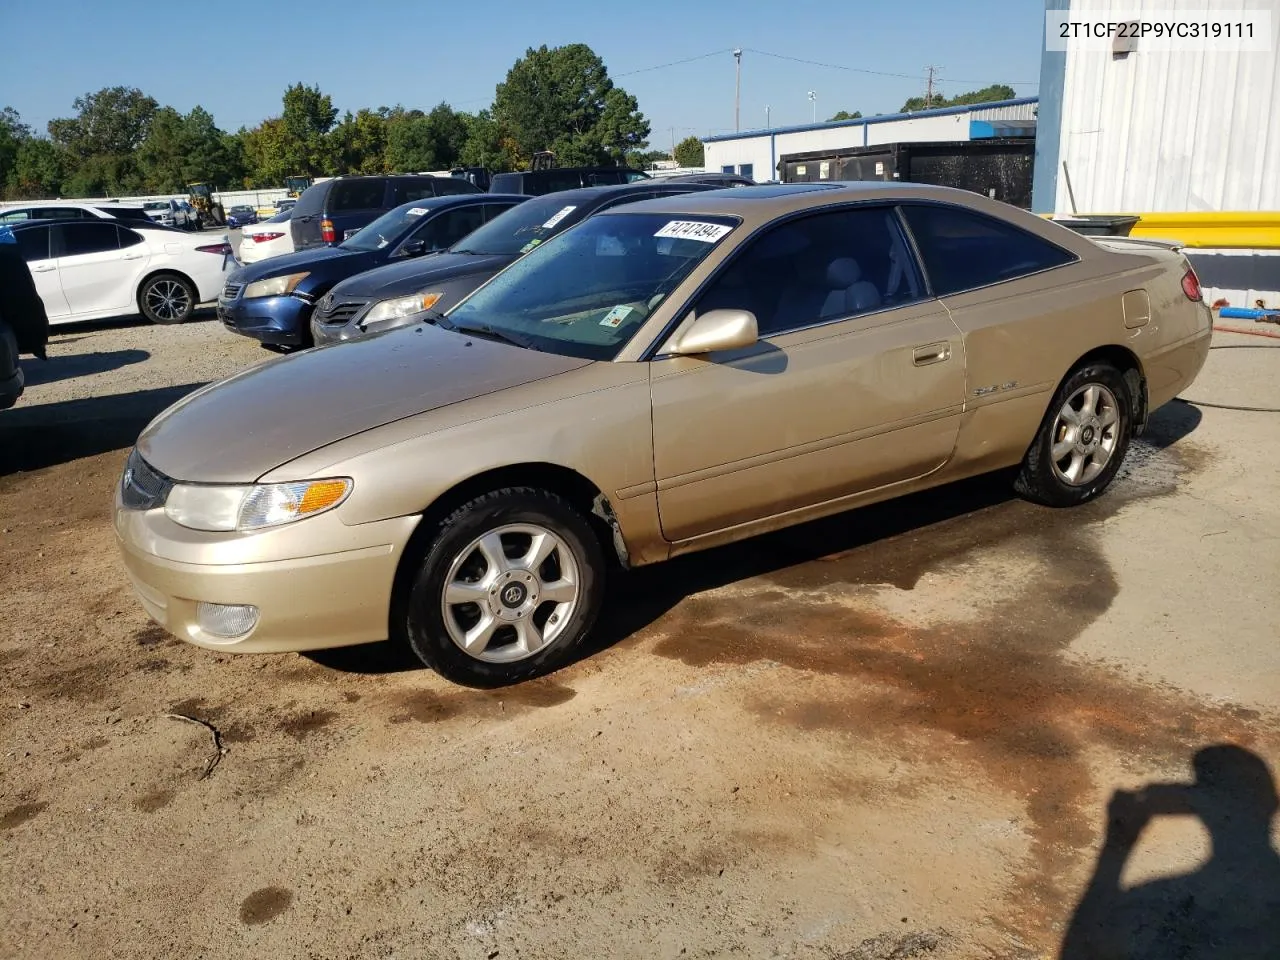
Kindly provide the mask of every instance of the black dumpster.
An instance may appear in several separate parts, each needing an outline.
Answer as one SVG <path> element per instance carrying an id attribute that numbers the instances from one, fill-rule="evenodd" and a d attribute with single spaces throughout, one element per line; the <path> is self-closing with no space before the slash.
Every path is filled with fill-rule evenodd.
<path id="1" fill-rule="evenodd" d="M 1106 215 L 1081 215 L 1072 217 L 1054 217 L 1052 221 L 1084 235 L 1097 236 L 1114 236 L 1127 237 L 1140 218 L 1136 216 Z"/>

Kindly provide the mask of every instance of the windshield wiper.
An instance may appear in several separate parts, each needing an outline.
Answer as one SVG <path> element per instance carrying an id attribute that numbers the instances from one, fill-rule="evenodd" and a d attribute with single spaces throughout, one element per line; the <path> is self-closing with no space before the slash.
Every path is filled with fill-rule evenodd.
<path id="1" fill-rule="evenodd" d="M 454 331 L 458 328 L 442 313 L 434 310 L 423 311 L 422 317 L 424 321 L 433 325 L 437 325 L 446 330 Z"/>
<path id="2" fill-rule="evenodd" d="M 495 329 L 487 325 L 479 326 L 461 325 L 450 323 L 450 327 L 456 332 L 483 337 L 510 344 L 524 349 L 537 350 L 529 341 Z"/>

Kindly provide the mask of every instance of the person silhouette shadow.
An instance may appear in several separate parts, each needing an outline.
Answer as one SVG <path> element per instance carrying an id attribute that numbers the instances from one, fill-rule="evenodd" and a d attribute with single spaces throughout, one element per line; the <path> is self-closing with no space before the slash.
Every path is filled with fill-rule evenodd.
<path id="1" fill-rule="evenodd" d="M 1151 784 L 1136 793 L 1117 791 L 1109 801 L 1107 833 L 1093 875 L 1065 934 L 1059 960 L 1198 960 L 1215 957 L 1224 960 L 1280 959 L 1280 857 L 1272 845 L 1270 829 L 1280 803 L 1274 778 L 1263 758 L 1235 745 L 1215 745 L 1198 750 L 1193 759 L 1195 781 L 1191 784 Z M 1208 862 L 1192 873 L 1152 881 L 1127 890 L 1119 886 L 1123 867 L 1148 822 L 1159 815 L 1189 815 L 1199 817 L 1211 836 L 1212 854 Z"/>

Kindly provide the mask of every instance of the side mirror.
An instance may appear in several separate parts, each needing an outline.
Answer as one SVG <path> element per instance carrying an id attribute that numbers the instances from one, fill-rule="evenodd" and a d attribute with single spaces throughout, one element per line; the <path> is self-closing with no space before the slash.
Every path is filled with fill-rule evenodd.
<path id="1" fill-rule="evenodd" d="M 401 255 L 407 257 L 415 257 L 423 255 L 426 251 L 426 245 L 424 240 L 413 240 L 404 244 L 399 251 Z"/>
<path id="2" fill-rule="evenodd" d="M 695 355 L 743 348 L 755 344 L 758 340 L 757 320 L 752 312 L 738 309 L 716 309 L 700 315 L 681 333 L 671 339 L 663 352 L 681 355 Z"/>

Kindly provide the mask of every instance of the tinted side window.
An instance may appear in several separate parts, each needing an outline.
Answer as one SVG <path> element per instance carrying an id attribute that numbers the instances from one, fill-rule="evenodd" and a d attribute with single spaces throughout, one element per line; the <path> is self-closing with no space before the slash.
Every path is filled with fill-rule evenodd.
<path id="1" fill-rule="evenodd" d="M 335 212 L 382 208 L 384 201 L 385 181 L 381 179 L 359 180 L 335 184 L 328 203 L 328 210 Z"/>
<path id="2" fill-rule="evenodd" d="M 857 209 L 814 215 L 779 225 L 752 241 L 745 251 L 729 262 L 697 304 L 697 313 L 724 308 L 746 309 L 755 314 L 762 338 L 822 322 L 845 318 L 922 299 L 924 290 L 891 207 Z"/>
<path id="3" fill-rule="evenodd" d="M 907 205 L 902 208 L 918 247 L 935 294 L 940 296 L 980 287 L 1074 262 L 1075 256 L 1050 243 L 1005 222 L 955 207 L 940 205 Z"/>
<path id="4" fill-rule="evenodd" d="M 573 170 L 552 170 L 537 173 L 536 177 L 529 178 L 536 182 L 538 192 L 543 193 L 557 192 L 595 184 L 584 184 L 582 174 Z M 617 183 L 617 180 L 607 182 Z"/>
<path id="5" fill-rule="evenodd" d="M 49 259 L 51 254 L 49 247 L 51 228 L 47 227 L 36 227 L 26 230 L 13 231 L 25 262 L 31 262 Z"/>
<path id="6" fill-rule="evenodd" d="M 30 210 L 21 209 L 0 212 L 0 224 L 14 223 L 24 221 L 28 219 L 33 219 Z"/>
<path id="7" fill-rule="evenodd" d="M 485 213 L 485 221 L 487 222 L 501 215 L 519 204 L 509 201 L 500 203 L 489 203 L 484 205 L 483 209 Z"/>
<path id="8" fill-rule="evenodd" d="M 133 230 L 122 226 L 117 226 L 119 241 L 119 245 L 122 249 L 128 247 L 137 245 L 144 242 L 144 238 L 140 234 Z"/>
<path id="9" fill-rule="evenodd" d="M 432 197 L 444 191 L 436 190 L 433 180 L 423 179 L 393 181 L 391 203 L 392 207 L 408 202 Z"/>
<path id="10" fill-rule="evenodd" d="M 112 222 L 102 221 L 75 221 L 62 224 L 57 227 L 61 238 L 58 256 L 66 257 L 96 253 L 119 249 L 119 240 L 116 226 Z"/>
<path id="11" fill-rule="evenodd" d="M 501 193 L 524 193 L 523 177 L 517 173 L 502 173 L 493 175 L 490 184 L 490 192 Z"/>
<path id="12" fill-rule="evenodd" d="M 481 205 L 473 205 L 447 211 L 430 220 L 415 231 L 409 239 L 424 242 L 428 251 L 443 250 L 481 226 L 485 220 Z"/>
<path id="13" fill-rule="evenodd" d="M 334 185 L 327 182 L 322 184 L 317 184 L 306 189 L 300 196 L 294 208 L 299 215 L 313 215 L 321 211 L 324 205 L 325 198 Z"/>
<path id="14" fill-rule="evenodd" d="M 79 208 L 61 207 L 44 207 L 33 210 L 33 219 L 60 219 L 64 220 L 89 219 L 93 216 L 87 211 Z"/>

